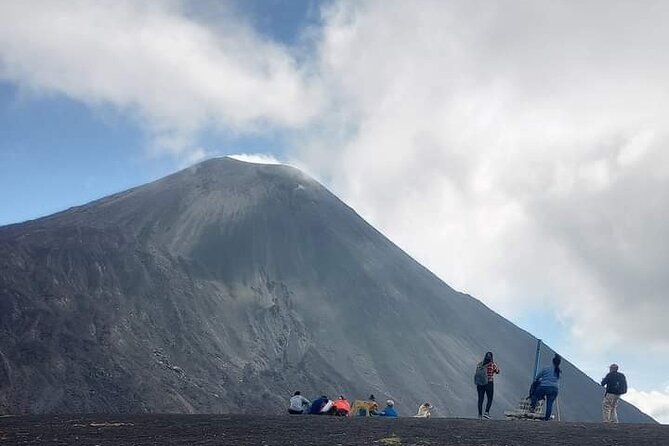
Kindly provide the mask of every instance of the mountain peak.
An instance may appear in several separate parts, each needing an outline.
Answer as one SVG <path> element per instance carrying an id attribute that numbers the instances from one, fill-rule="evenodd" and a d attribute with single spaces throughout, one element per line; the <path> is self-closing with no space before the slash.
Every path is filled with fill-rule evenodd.
<path id="1" fill-rule="evenodd" d="M 254 412 L 260 403 L 282 413 L 286 398 L 299 388 L 305 395 L 346 395 L 354 399 L 372 393 L 393 399 L 406 415 L 423 402 L 432 401 L 441 416 L 472 416 L 476 398 L 471 376 L 484 351 L 493 351 L 502 371 L 492 414 L 499 416 L 526 393 L 537 340 L 469 296 L 459 294 L 411 258 L 318 183 L 291 166 L 254 164 L 227 158 L 210 159 L 162 179 L 53 216 L 0 231 L 0 412 Z M 564 360 L 560 401 L 564 419 L 594 421 L 600 418 L 601 388 Z M 628 421 L 648 421 L 637 410 L 623 402 L 619 414 Z M 542 347 L 543 358 L 552 358 L 552 350 Z"/>
<path id="2" fill-rule="evenodd" d="M 272 172 L 278 174 L 303 176 L 308 178 L 309 177 L 296 167 L 281 163 L 267 163 L 242 160 L 228 156 L 222 156 L 220 157 L 214 157 L 204 160 L 185 169 L 179 172 L 191 172 L 195 174 L 222 175 L 235 170 L 246 171 L 251 171 Z"/>

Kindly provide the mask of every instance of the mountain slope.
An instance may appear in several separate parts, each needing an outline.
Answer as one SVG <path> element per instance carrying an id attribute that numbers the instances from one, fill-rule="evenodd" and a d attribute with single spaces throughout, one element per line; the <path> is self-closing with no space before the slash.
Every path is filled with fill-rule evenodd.
<path id="1" fill-rule="evenodd" d="M 0 229 L 0 408 L 10 412 L 255 412 L 259 405 L 272 412 L 283 412 L 286 398 L 297 388 L 309 395 L 324 393 L 359 398 L 371 393 L 395 399 L 405 416 L 424 400 L 432 400 L 441 416 L 475 414 L 474 366 L 486 350 L 493 350 L 503 372 L 497 381 L 493 415 L 511 407 L 527 389 L 536 340 L 471 297 L 455 291 L 400 250 L 322 186 L 295 169 L 285 166 L 254 165 L 229 159 L 213 159 L 160 180 L 45 218 Z M 560 409 L 565 420 L 599 420 L 601 388 L 573 367 L 566 363 Z M 645 415 L 626 403 L 620 412 L 625 421 L 650 421 Z"/>

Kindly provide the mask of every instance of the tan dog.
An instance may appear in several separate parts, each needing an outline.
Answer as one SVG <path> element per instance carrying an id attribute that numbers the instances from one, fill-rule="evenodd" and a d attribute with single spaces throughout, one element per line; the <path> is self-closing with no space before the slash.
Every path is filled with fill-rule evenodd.
<path id="1" fill-rule="evenodd" d="M 353 404 L 349 413 L 350 416 L 358 416 L 361 410 L 365 412 L 365 416 L 371 416 L 372 412 L 376 412 L 378 409 L 378 404 L 374 401 L 355 400 Z"/>

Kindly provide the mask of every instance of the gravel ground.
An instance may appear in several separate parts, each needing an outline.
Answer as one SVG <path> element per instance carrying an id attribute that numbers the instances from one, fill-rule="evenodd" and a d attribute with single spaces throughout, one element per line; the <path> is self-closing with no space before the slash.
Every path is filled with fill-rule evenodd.
<path id="1" fill-rule="evenodd" d="M 513 446 L 556 445 L 620 446 L 669 445 L 669 426 L 637 424 L 605 425 L 601 424 L 495 420 L 483 421 L 463 419 L 412 419 L 348 418 L 301 416 L 252 417 L 235 415 L 87 415 L 83 416 L 28 416 L 0 418 L 0 445 L 255 445 L 294 445 L 298 446 L 321 445 L 378 445 L 382 446 L 439 445 Z"/>

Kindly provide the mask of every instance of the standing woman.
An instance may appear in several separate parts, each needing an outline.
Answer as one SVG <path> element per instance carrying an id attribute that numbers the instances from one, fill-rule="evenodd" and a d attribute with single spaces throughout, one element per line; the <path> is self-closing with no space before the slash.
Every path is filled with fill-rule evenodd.
<path id="1" fill-rule="evenodd" d="M 536 385 L 533 393 L 531 396 L 531 404 L 530 408 L 531 412 L 534 412 L 537 402 L 541 399 L 546 398 L 546 408 L 544 420 L 548 421 L 551 417 L 553 404 L 558 395 L 559 387 L 559 381 L 561 374 L 560 363 L 561 365 L 561 356 L 556 353 L 552 361 L 553 366 L 546 367 L 540 371 L 535 379 Z"/>
<path id="2" fill-rule="evenodd" d="M 483 384 L 477 384 L 478 402 L 478 411 L 479 419 L 483 418 L 488 419 L 490 418 L 489 412 L 491 407 L 494 393 L 494 375 L 500 373 L 500 370 L 493 360 L 493 352 L 487 352 L 484 357 L 483 361 L 477 365 L 477 369 L 484 369 L 487 377 L 487 383 Z M 482 412 L 484 397 L 487 397 L 487 401 L 486 405 L 485 414 L 482 414 Z"/>

